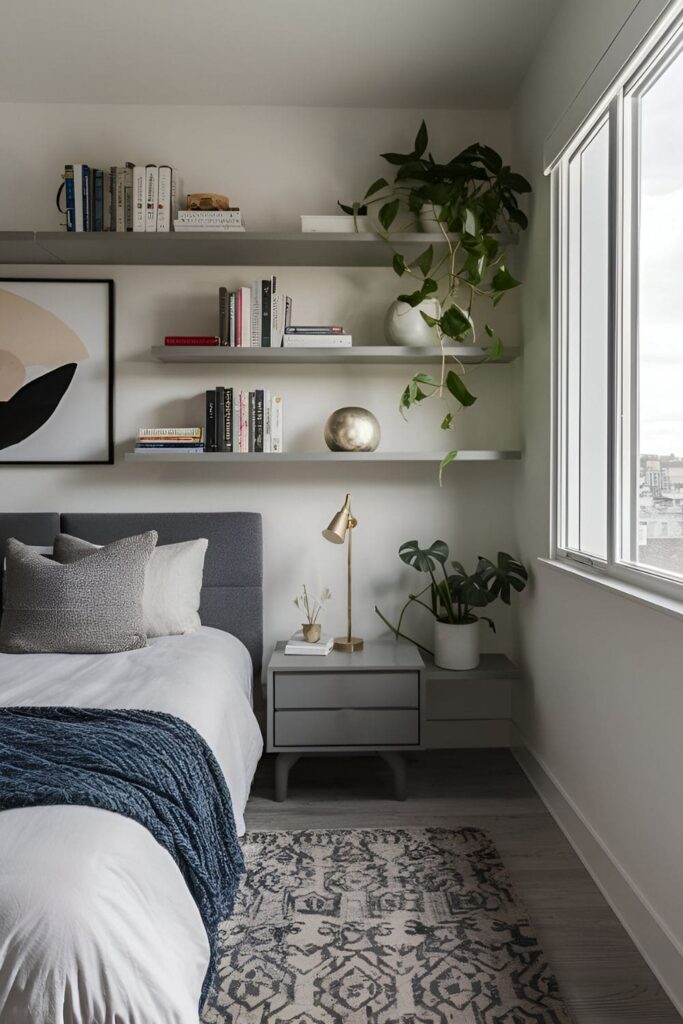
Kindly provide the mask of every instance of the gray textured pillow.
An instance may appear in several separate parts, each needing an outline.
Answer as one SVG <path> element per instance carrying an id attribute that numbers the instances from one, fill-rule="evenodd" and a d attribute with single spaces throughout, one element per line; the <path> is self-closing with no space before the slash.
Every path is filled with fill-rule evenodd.
<path id="1" fill-rule="evenodd" d="M 157 532 L 151 531 L 141 535 L 120 540 L 97 550 L 87 557 L 68 565 L 49 560 L 15 539 L 8 540 L 6 555 L 6 597 L 0 628 L 0 650 L 9 653 L 109 653 L 140 648 L 146 645 L 142 606 L 146 568 L 157 541 Z"/>

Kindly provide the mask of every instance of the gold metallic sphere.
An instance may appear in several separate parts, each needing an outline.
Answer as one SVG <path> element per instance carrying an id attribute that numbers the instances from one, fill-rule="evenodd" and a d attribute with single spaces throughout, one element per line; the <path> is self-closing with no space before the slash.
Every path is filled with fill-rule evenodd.
<path id="1" fill-rule="evenodd" d="M 324 432 L 325 441 L 330 451 L 346 451 L 350 452 L 373 451 L 378 447 L 381 435 L 379 422 L 370 411 L 361 407 L 342 407 L 331 414 L 326 422 Z"/>

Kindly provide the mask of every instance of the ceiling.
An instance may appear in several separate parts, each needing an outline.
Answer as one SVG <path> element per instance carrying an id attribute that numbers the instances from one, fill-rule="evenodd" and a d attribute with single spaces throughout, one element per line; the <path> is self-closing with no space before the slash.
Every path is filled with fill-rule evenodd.
<path id="1" fill-rule="evenodd" d="M 2 0 L 0 39 L 0 101 L 40 102 L 320 106 L 438 108 L 507 108 L 561 0 L 57 0 Z"/>

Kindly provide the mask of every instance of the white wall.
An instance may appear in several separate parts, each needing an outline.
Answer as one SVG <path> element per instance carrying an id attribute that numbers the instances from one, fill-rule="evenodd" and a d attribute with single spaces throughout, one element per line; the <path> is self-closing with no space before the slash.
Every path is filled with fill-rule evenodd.
<path id="1" fill-rule="evenodd" d="M 116 463 L 115 467 L 0 468 L 0 507 L 4 510 L 255 510 L 264 515 L 266 580 L 266 646 L 299 626 L 292 600 L 302 581 L 331 586 L 335 599 L 323 627 L 339 633 L 344 629 L 344 553 L 321 539 L 320 532 L 351 489 L 359 525 L 355 539 L 355 632 L 372 638 L 382 627 L 373 610 L 375 602 L 391 613 L 416 579 L 411 569 L 402 571 L 396 554 L 399 542 L 414 537 L 426 542 L 442 536 L 463 559 L 514 547 L 511 496 L 517 464 L 455 465 L 440 491 L 434 466 L 395 465 L 175 467 L 126 465 L 121 458 L 141 424 L 202 422 L 204 388 L 220 383 L 278 388 L 285 397 L 287 446 L 291 449 L 323 448 L 322 428 L 327 415 L 342 404 L 366 404 L 380 417 L 385 449 L 444 448 L 437 409 L 415 411 L 406 425 L 397 412 L 400 392 L 410 374 L 397 367 L 271 368 L 267 376 L 245 366 L 226 381 L 215 368 L 152 363 L 147 352 L 168 333 L 215 332 L 218 285 L 248 283 L 266 268 L 4 267 L 5 275 L 110 276 L 116 281 Z M 509 152 L 509 117 L 497 112 L 99 106 L 0 104 L 0 226 L 4 229 L 55 229 L 60 221 L 53 200 L 63 163 L 82 160 L 100 167 L 125 160 L 171 162 L 182 171 L 187 189 L 223 191 L 242 206 L 249 229 L 298 230 L 300 213 L 335 212 L 336 199 L 356 199 L 385 168 L 377 153 L 409 148 L 423 113 L 429 124 L 435 153 L 445 155 L 478 139 Z M 279 287 L 292 295 L 297 322 L 343 322 L 360 344 L 381 344 L 383 312 L 402 287 L 391 270 L 275 269 Z M 518 447 L 517 367 L 510 365 L 478 369 L 469 380 L 480 403 L 463 415 L 453 442 L 461 447 Z M 498 329 L 511 344 L 519 342 L 514 298 L 497 309 Z M 511 643 L 507 609 L 496 610 L 499 637 L 483 636 L 489 649 L 508 649 Z"/>
<path id="2" fill-rule="evenodd" d="M 683 954 L 683 890 L 680 883 L 683 842 L 683 745 L 679 734 L 683 717 L 683 630 L 680 620 L 539 564 L 535 558 L 548 555 L 549 545 L 550 314 L 549 305 L 549 183 L 542 173 L 542 141 L 560 117 L 635 4 L 627 0 L 576 0 L 564 3 L 524 83 L 513 113 L 517 160 L 534 185 L 532 224 L 523 273 L 527 284 L 521 299 L 524 345 L 522 400 L 526 457 L 520 473 L 517 506 L 518 537 L 523 557 L 534 566 L 533 587 L 521 604 L 521 643 L 528 680 L 516 707 L 516 719 L 529 747 L 564 791 L 620 869 Z M 659 969 L 661 978 L 683 999 L 681 960 L 676 978 L 665 970 L 655 943 L 648 948 L 643 949 Z M 637 923 L 630 921 L 637 939 Z"/>

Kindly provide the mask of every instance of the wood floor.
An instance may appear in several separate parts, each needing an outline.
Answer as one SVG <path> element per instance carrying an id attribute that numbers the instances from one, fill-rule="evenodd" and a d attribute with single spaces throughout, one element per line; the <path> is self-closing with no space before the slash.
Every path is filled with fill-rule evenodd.
<path id="1" fill-rule="evenodd" d="M 487 829 L 491 833 L 557 977 L 567 1005 L 577 1024 L 681 1024 L 681 1019 L 510 753 L 506 750 L 423 752 L 409 768 L 409 798 L 404 804 L 391 800 L 391 772 L 379 758 L 304 758 L 293 768 L 290 777 L 290 797 L 280 805 L 272 800 L 273 762 L 268 756 L 261 761 L 247 810 L 247 827 L 251 830 L 295 829 L 313 827 L 456 827 L 469 824 Z"/>

